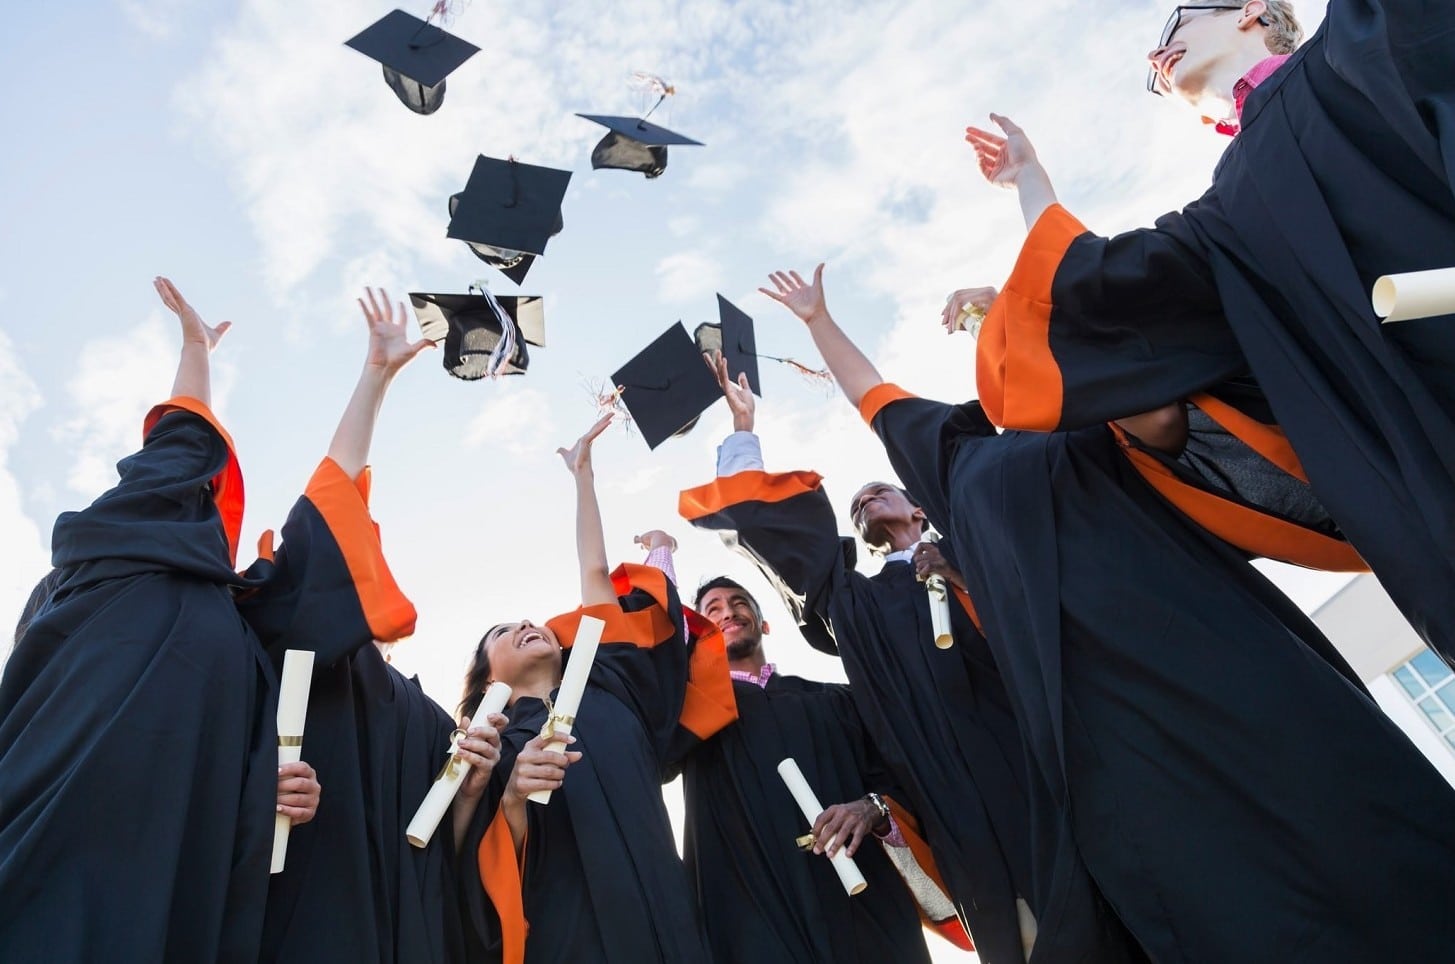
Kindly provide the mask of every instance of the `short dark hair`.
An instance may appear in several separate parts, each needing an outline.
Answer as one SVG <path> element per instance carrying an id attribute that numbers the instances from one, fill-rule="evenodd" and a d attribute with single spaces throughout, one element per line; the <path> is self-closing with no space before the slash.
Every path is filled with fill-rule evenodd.
<path id="1" fill-rule="evenodd" d="M 471 718 L 472 724 L 474 714 L 482 702 L 485 689 L 491 681 L 491 672 L 487 644 L 493 634 L 508 623 L 500 623 L 489 628 L 481 638 L 471 658 L 464 684 L 462 698 L 457 708 L 457 715 Z"/>
<path id="2" fill-rule="evenodd" d="M 698 587 L 694 600 L 694 609 L 700 609 L 703 597 L 710 591 L 716 589 L 728 589 L 741 593 L 750 604 L 758 621 L 762 622 L 762 612 L 759 604 L 755 597 L 738 582 L 726 576 L 718 576 L 705 581 Z"/>

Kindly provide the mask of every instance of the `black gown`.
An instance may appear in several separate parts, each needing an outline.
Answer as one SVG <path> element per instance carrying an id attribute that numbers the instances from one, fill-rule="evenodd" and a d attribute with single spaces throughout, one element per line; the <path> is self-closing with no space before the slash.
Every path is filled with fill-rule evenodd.
<path id="1" fill-rule="evenodd" d="M 529 822 L 523 860 L 517 863 L 510 831 L 498 802 L 517 754 L 541 729 L 549 715 L 543 701 L 530 697 L 517 698 L 506 711 L 511 722 L 502 736 L 502 756 L 466 841 L 466 852 L 476 858 L 464 867 L 462 886 L 471 960 L 530 964 L 566 961 L 583 964 L 703 964 L 711 960 L 660 790 L 680 724 L 690 723 L 705 737 L 732 717 L 730 706 L 694 717 L 689 694 L 690 664 L 700 656 L 684 642 L 682 610 L 676 591 L 659 569 L 627 563 L 613 573 L 620 605 L 588 606 L 549 622 L 564 647 L 570 647 L 581 615 L 597 616 L 607 622 L 572 733 L 583 758 L 572 765 L 548 805 L 526 803 Z M 720 634 L 713 639 L 722 661 Z"/>
<path id="2" fill-rule="evenodd" d="M 944 651 L 934 646 L 928 597 L 909 563 L 889 563 L 872 578 L 855 570 L 853 541 L 839 538 L 833 508 L 814 472 L 772 474 L 748 470 L 681 493 L 678 511 L 697 527 L 734 533 L 736 546 L 760 567 L 798 620 L 806 638 L 816 648 L 842 658 L 858 710 L 908 808 L 918 817 L 946 885 L 961 909 L 981 958 L 989 962 L 1024 960 L 1016 904 L 1019 895 L 1039 917 L 1033 882 L 1033 845 L 1027 797 L 1025 749 L 1005 689 L 987 644 L 962 606 L 950 607 L 955 645 Z"/>
<path id="3" fill-rule="evenodd" d="M 386 663 L 376 647 L 366 644 L 349 654 L 318 652 L 305 732 L 305 758 L 314 766 L 325 795 L 314 820 L 291 831 L 285 870 L 272 878 L 263 938 L 263 960 L 310 962 L 333 960 L 387 964 L 439 964 L 460 959 L 462 937 L 454 892 L 455 854 L 451 814 L 447 812 L 426 849 L 411 846 L 404 831 L 448 755 L 454 722 L 420 687 Z"/>
<path id="4" fill-rule="evenodd" d="M 863 842 L 854 858 L 869 887 L 850 898 L 827 858 L 798 850 L 794 840 L 811 829 L 777 771 L 778 762 L 791 756 L 824 806 L 860 799 L 869 791 L 892 793 L 886 774 L 878 767 L 848 687 L 774 673 L 763 688 L 751 682 L 731 682 L 739 719 L 706 741 L 692 740 L 681 762 L 685 803 L 684 860 L 701 910 L 714 960 L 722 964 L 775 961 L 832 964 L 929 961 L 917 906 L 881 845 L 871 837 Z"/>
<path id="5" fill-rule="evenodd" d="M 62 572 L 60 585 L 17 644 L 0 681 L 0 942 L 6 962 L 173 961 L 257 962 L 266 896 L 277 781 L 274 677 L 259 638 L 301 638 L 326 630 L 342 638 L 388 636 L 399 610 L 369 579 L 384 566 L 361 502 L 304 496 L 292 512 L 290 547 L 239 576 L 233 569 L 244 495 L 230 440 L 201 402 L 177 397 L 148 415 L 143 449 L 119 463 L 120 482 L 86 509 L 59 517 L 53 536 L 53 563 Z M 310 484 L 311 494 L 353 485 L 327 460 Z"/>
<path id="6" fill-rule="evenodd" d="M 887 384 L 869 392 L 861 406 L 906 484 L 949 535 L 1030 746 L 1038 788 L 1050 795 L 1032 806 L 1059 812 L 1056 872 L 1038 884 L 1075 898 L 1087 873 L 1154 961 L 1407 961 L 1444 959 L 1455 933 L 1455 922 L 1444 911 L 1445 881 L 1455 861 L 1455 792 L 1364 692 L 1350 668 L 1304 614 L 1226 544 L 1190 524 L 1142 482 L 1105 427 L 1048 434 L 994 431 L 976 403 L 952 406 L 911 397 Z M 1058 950 L 1074 960 L 1078 948 L 1046 946 L 1057 935 L 1056 915 L 1076 905 L 1053 902 L 1042 920 L 1036 956 Z"/>
<path id="7" fill-rule="evenodd" d="M 1455 491 L 1455 316 L 1380 325 L 1370 305 L 1370 288 L 1379 275 L 1455 266 L 1455 38 L 1448 5 L 1427 0 L 1332 0 L 1320 30 L 1245 100 L 1241 130 L 1219 163 L 1211 188 L 1201 198 L 1148 229 L 1098 238 L 1057 205 L 1040 217 L 981 335 L 978 364 L 979 395 L 996 424 L 1023 429 L 1077 428 L 1155 408 L 1251 367 L 1305 468 L 1318 496 L 1416 630 L 1449 661 L 1455 654 Z"/>

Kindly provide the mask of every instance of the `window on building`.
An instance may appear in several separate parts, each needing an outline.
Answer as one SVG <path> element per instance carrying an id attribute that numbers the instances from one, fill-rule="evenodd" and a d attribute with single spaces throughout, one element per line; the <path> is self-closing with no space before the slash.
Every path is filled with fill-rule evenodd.
<path id="1" fill-rule="evenodd" d="M 1407 694 L 1439 734 L 1451 747 L 1455 749 L 1455 673 L 1432 651 L 1424 650 L 1394 670 L 1392 674 Z"/>

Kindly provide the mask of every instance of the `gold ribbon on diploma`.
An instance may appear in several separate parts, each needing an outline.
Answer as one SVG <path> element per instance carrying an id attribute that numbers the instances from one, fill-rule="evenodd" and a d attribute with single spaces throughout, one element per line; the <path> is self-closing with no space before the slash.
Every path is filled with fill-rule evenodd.
<path id="1" fill-rule="evenodd" d="M 279 734 L 277 746 L 281 747 L 302 747 L 303 737 L 300 735 L 295 736 L 289 735 L 287 736 Z"/>
<path id="2" fill-rule="evenodd" d="M 434 780 L 438 781 L 448 776 L 457 778 L 464 763 L 458 752 L 460 744 L 467 734 L 465 730 L 457 728 L 450 734 L 449 756 Z"/>

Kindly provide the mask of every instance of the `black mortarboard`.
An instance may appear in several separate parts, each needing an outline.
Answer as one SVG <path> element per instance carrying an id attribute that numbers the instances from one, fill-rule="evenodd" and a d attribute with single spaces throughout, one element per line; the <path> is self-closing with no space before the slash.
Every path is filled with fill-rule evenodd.
<path id="1" fill-rule="evenodd" d="M 578 116 L 608 128 L 609 132 L 594 148 L 591 160 L 594 169 L 619 169 L 644 173 L 647 178 L 654 178 L 662 174 L 667 165 L 667 146 L 702 146 L 700 142 L 635 117 L 626 117 L 582 114 Z"/>
<path id="2" fill-rule="evenodd" d="M 572 172 L 482 156 L 477 159 L 464 191 L 451 197 L 449 207 L 451 217 L 446 236 L 464 241 L 480 259 L 498 269 L 517 284 L 521 284 L 535 258 L 543 254 L 548 240 L 563 229 L 561 206 Z"/>
<path id="3" fill-rule="evenodd" d="M 416 113 L 431 114 L 442 104 L 445 92 L 445 78 L 479 50 L 476 46 L 401 10 L 395 10 L 346 42 L 348 46 L 381 63 L 386 81 L 403 103 Z"/>
<path id="4" fill-rule="evenodd" d="M 545 345 L 543 300 L 536 296 L 498 296 L 483 294 L 453 294 L 409 293 L 424 337 L 444 345 L 443 366 L 451 375 L 464 380 L 477 380 L 490 374 L 491 360 L 506 335 L 506 328 L 490 301 L 499 307 L 515 330 L 515 343 L 509 357 L 500 359 L 499 374 L 522 374 L 530 364 L 526 343 L 540 347 Z"/>
<path id="5" fill-rule="evenodd" d="M 613 374 L 613 384 L 621 390 L 621 398 L 650 448 L 654 449 L 669 437 L 682 434 L 692 427 L 701 413 L 722 397 L 721 389 L 686 329 L 679 321 Z"/>
<path id="6" fill-rule="evenodd" d="M 751 390 L 758 395 L 762 395 L 755 338 L 752 318 L 718 293 L 719 323 L 701 323 L 694 332 L 694 339 L 701 353 L 721 352 L 727 362 L 729 377 L 736 379 L 739 373 L 746 373 Z"/>

